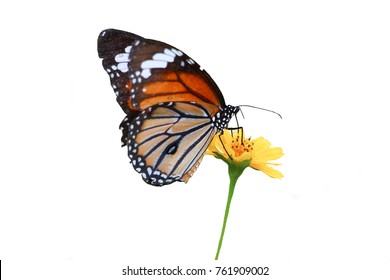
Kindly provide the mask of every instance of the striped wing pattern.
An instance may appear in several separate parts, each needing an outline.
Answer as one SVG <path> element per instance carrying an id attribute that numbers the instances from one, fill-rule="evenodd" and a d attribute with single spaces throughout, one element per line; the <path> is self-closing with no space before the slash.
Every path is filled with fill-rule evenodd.
<path id="1" fill-rule="evenodd" d="M 217 131 L 207 110 L 209 104 L 201 104 L 193 102 L 171 102 L 169 103 L 161 103 L 146 109 L 133 119 L 125 119 L 122 127 L 128 126 L 129 132 L 127 139 L 128 154 L 132 164 L 136 171 L 140 173 L 146 183 L 159 186 L 172 183 L 176 181 L 187 181 L 198 166 L 207 148 Z"/>

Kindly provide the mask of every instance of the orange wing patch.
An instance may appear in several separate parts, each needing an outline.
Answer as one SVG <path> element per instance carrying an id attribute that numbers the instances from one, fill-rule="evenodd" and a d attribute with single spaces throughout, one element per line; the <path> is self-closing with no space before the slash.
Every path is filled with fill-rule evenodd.
<path id="1" fill-rule="evenodd" d="M 214 92 L 210 87 L 205 81 L 205 80 L 197 75 L 192 74 L 188 73 L 179 73 L 180 80 L 192 91 L 197 93 L 207 100 L 211 103 L 219 107 L 221 106 L 221 105 Z"/>
<path id="2" fill-rule="evenodd" d="M 202 99 L 195 97 L 191 94 L 187 93 L 182 93 L 178 94 L 160 95 L 144 99 L 140 104 L 141 109 L 147 108 L 160 103 L 165 102 L 186 102 L 193 101 L 198 103 L 200 102 L 204 102 Z"/>
<path id="3" fill-rule="evenodd" d="M 196 74 L 185 72 L 181 72 L 167 71 L 162 74 L 154 76 L 150 81 L 145 80 L 144 84 L 140 90 L 135 94 L 134 98 L 131 98 L 131 94 L 129 94 L 127 105 L 132 110 L 143 110 L 159 103 L 170 102 L 178 102 L 183 101 L 185 102 L 208 103 L 220 108 L 221 106 L 216 94 L 205 79 Z M 126 86 L 127 90 L 130 91 L 132 87 L 131 82 L 128 82 Z M 137 104 L 138 106 L 134 108 L 133 104 Z"/>
<path id="4" fill-rule="evenodd" d="M 160 82 L 153 82 L 149 84 L 143 88 L 143 93 L 146 95 L 160 95 L 166 93 L 174 94 L 175 93 L 182 93 L 187 91 L 183 84 L 177 81 L 164 81 Z"/>

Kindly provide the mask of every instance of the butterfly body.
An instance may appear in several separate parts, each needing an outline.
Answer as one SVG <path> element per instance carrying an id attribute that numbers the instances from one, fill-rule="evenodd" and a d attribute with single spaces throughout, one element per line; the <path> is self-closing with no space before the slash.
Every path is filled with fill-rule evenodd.
<path id="1" fill-rule="evenodd" d="M 187 182 L 200 163 L 209 144 L 216 133 L 221 133 L 228 124 L 233 115 L 237 114 L 239 108 L 234 106 L 226 105 L 221 92 L 210 76 L 193 60 L 181 51 L 167 44 L 158 41 L 146 39 L 132 33 L 111 29 L 101 31 L 98 40 L 98 51 L 99 57 L 103 58 L 103 66 L 110 77 L 112 87 L 117 96 L 117 101 L 127 115 L 120 126 L 123 133 L 122 140 L 122 145 L 127 145 L 129 158 L 135 170 L 140 173 L 145 182 L 153 185 L 160 186 L 179 181 Z"/>

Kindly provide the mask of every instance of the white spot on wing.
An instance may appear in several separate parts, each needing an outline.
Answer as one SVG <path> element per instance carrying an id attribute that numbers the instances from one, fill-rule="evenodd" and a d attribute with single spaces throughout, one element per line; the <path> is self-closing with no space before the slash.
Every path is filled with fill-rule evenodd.
<path id="1" fill-rule="evenodd" d="M 166 54 L 160 53 L 155 53 L 157 54 L 153 55 L 153 60 L 157 60 L 162 61 L 172 62 L 174 61 L 174 57 L 171 56 Z"/>
<path id="2" fill-rule="evenodd" d="M 170 56 L 175 57 L 176 56 L 175 53 L 168 49 L 164 49 L 164 53 Z"/>
<path id="3" fill-rule="evenodd" d="M 145 78 L 145 79 L 150 77 L 151 76 L 151 72 L 150 69 L 144 69 L 141 74 L 142 77 Z"/>
<path id="4" fill-rule="evenodd" d="M 127 46 L 125 49 L 126 54 L 127 53 L 131 53 L 130 52 L 132 48 L 132 46 Z"/>
<path id="5" fill-rule="evenodd" d="M 129 56 L 129 54 L 127 53 L 119 53 L 121 54 L 117 54 L 115 57 L 115 61 L 119 63 L 122 62 L 128 62 L 130 61 Z"/>
<path id="6" fill-rule="evenodd" d="M 162 68 L 166 68 L 168 63 L 169 62 L 164 61 L 148 60 L 141 62 L 141 68 L 144 69 Z"/>
<path id="7" fill-rule="evenodd" d="M 177 56 L 182 56 L 183 54 L 181 51 L 173 48 L 171 49 L 173 53 L 174 52 Z"/>

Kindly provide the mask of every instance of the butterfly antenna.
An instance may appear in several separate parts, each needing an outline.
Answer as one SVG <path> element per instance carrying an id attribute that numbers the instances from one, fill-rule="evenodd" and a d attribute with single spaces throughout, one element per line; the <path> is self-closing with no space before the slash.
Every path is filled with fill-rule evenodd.
<path id="1" fill-rule="evenodd" d="M 280 114 L 275 111 L 259 107 L 251 105 L 240 105 L 237 107 L 248 107 L 257 109 L 267 111 L 273 113 L 277 115 L 282 119 L 282 118 L 281 114 Z"/>
<path id="2" fill-rule="evenodd" d="M 244 120 L 245 118 L 244 113 L 243 112 L 240 107 L 241 106 L 237 106 L 241 109 L 238 111 L 240 111 L 243 118 Z M 244 106 L 245 106 L 245 105 L 244 104 Z M 236 118 L 237 118 L 237 117 L 236 116 Z"/>

